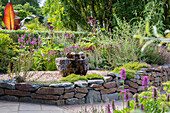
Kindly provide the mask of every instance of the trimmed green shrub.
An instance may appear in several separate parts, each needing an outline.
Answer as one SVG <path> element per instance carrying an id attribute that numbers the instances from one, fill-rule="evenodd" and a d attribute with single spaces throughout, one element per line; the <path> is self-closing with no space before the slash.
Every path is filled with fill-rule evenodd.
<path id="1" fill-rule="evenodd" d="M 94 74 L 85 75 L 87 76 L 82 76 L 74 74 L 71 74 L 66 77 L 64 77 L 60 80 L 63 81 L 74 82 L 80 80 L 84 80 L 88 81 L 86 80 L 97 79 L 103 79 L 103 77 L 101 75 L 93 73 Z"/>
<path id="2" fill-rule="evenodd" d="M 131 63 L 124 64 L 123 66 L 117 67 L 112 71 L 111 72 L 120 74 L 121 70 L 124 69 L 126 70 L 126 75 L 127 79 L 129 79 L 134 78 L 134 74 L 139 70 L 142 68 L 146 68 L 151 67 L 145 63 L 141 63 L 135 62 L 134 63 L 130 62 Z"/>

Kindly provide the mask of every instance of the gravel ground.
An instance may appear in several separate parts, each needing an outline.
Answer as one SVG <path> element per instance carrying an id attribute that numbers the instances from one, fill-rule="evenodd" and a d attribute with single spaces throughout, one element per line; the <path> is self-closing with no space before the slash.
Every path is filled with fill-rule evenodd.
<path id="1" fill-rule="evenodd" d="M 29 73 L 30 77 L 28 77 L 26 81 L 37 81 L 46 82 L 55 81 L 59 81 L 62 77 L 59 73 L 59 71 L 30 71 Z M 86 73 L 89 74 L 90 74 L 94 73 L 102 75 L 106 75 L 109 71 L 100 71 L 94 70 L 90 70 Z M 8 75 L 9 74 L 0 74 L 0 80 L 6 80 L 12 78 L 16 77 L 14 76 L 16 75 L 12 75 L 10 78 Z M 21 77 L 23 74 L 24 73 L 20 73 Z M 32 75 L 34 76 L 31 76 Z"/>

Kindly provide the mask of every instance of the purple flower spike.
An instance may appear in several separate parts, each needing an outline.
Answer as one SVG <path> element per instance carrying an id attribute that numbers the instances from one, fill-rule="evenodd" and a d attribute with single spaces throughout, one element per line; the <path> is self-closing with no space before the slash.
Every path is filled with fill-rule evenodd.
<path id="1" fill-rule="evenodd" d="M 144 111 L 145 109 L 145 107 L 142 103 L 140 106 L 140 109 Z"/>
<path id="2" fill-rule="evenodd" d="M 136 108 L 140 107 L 139 106 L 138 94 L 136 94 L 135 97 L 135 104 L 136 102 L 135 107 Z"/>
<path id="3" fill-rule="evenodd" d="M 47 22 L 47 25 L 53 24 L 51 22 Z"/>
<path id="4" fill-rule="evenodd" d="M 107 105 L 106 106 L 107 113 L 111 113 L 110 105 L 109 104 Z"/>
<path id="5" fill-rule="evenodd" d="M 167 97 L 167 102 L 169 102 L 170 98 L 170 94 L 168 94 Z"/>
<path id="6" fill-rule="evenodd" d="M 126 73 L 125 69 L 122 69 L 121 72 L 121 79 L 124 80 L 126 79 Z"/>
<path id="7" fill-rule="evenodd" d="M 89 20 L 92 20 L 92 17 L 88 17 Z"/>
<path id="8" fill-rule="evenodd" d="M 127 108 L 131 109 L 129 108 L 131 108 L 130 105 L 130 101 L 127 101 Z"/>
<path id="9" fill-rule="evenodd" d="M 149 86 L 149 81 L 148 76 L 144 76 L 143 79 L 142 84 L 142 88 L 143 88 L 147 89 Z"/>
<path id="10" fill-rule="evenodd" d="M 112 109 L 115 110 L 116 109 L 115 104 L 115 100 L 113 100 L 112 103 Z"/>
<path id="11" fill-rule="evenodd" d="M 154 87 L 152 90 L 153 91 L 153 95 L 152 96 L 154 99 L 156 101 L 158 97 L 157 94 L 157 88 Z"/>
<path id="12" fill-rule="evenodd" d="M 129 89 L 125 89 L 124 94 L 124 98 L 126 102 L 128 102 L 130 97 L 129 94 L 129 92 L 130 94 Z"/>

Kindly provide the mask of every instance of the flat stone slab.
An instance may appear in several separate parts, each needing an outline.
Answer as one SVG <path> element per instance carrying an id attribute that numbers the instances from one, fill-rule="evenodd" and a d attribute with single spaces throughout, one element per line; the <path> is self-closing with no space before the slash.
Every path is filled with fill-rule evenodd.
<path id="1" fill-rule="evenodd" d="M 118 93 L 113 93 L 115 94 L 108 94 L 102 95 L 102 100 L 105 102 L 107 102 L 108 98 L 109 100 L 110 101 L 119 99 L 118 98 Z"/>
<path id="2" fill-rule="evenodd" d="M 34 91 L 38 89 L 38 88 L 42 86 L 39 84 L 28 84 L 22 83 L 18 83 L 16 84 L 15 85 L 16 89 L 24 91 Z"/>
<path id="3" fill-rule="evenodd" d="M 79 87 L 87 87 L 88 86 L 88 82 L 84 80 L 79 80 L 73 83 L 75 84 L 75 85 Z"/>
<path id="4" fill-rule="evenodd" d="M 100 84 L 104 83 L 104 80 L 98 79 L 94 79 L 96 80 L 88 80 L 88 84 Z"/>
<path id="5" fill-rule="evenodd" d="M 73 84 L 69 82 L 70 83 L 64 83 L 54 84 L 48 85 L 51 87 L 57 87 L 55 88 L 60 87 L 69 87 L 73 85 Z"/>
<path id="6" fill-rule="evenodd" d="M 15 89 L 15 84 L 11 83 L 0 83 L 0 88 Z"/>
<path id="7" fill-rule="evenodd" d="M 52 94 L 61 95 L 64 93 L 64 88 L 56 88 L 46 87 L 42 87 L 36 91 L 36 93 L 41 94 L 50 94 L 48 95 Z"/>

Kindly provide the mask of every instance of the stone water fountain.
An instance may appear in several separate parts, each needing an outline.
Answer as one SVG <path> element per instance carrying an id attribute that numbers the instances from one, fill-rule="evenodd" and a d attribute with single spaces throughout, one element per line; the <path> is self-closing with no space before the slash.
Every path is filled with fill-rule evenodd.
<path id="1" fill-rule="evenodd" d="M 72 73 L 82 75 L 86 75 L 87 72 L 89 68 L 88 61 L 88 60 L 89 59 L 85 58 L 85 54 L 82 52 L 77 53 L 73 52 L 69 53 L 67 53 L 67 56 L 62 58 L 56 58 L 55 61 L 57 68 L 62 76 L 64 77 Z"/>

